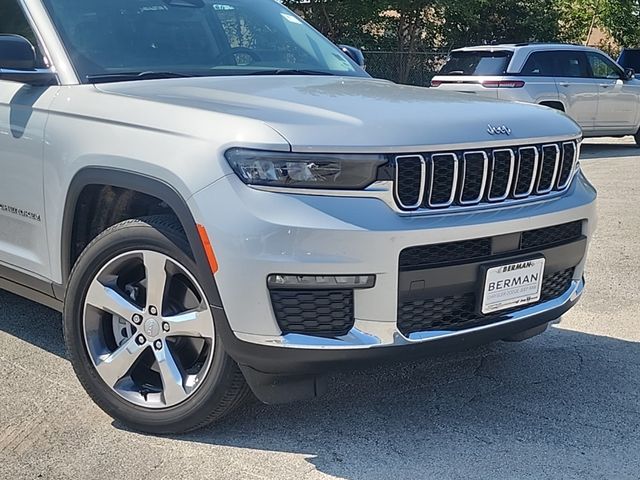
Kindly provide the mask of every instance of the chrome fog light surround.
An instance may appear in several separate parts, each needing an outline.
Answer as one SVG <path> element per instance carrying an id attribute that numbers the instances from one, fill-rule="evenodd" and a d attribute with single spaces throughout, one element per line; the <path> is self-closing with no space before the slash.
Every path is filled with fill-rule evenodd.
<path id="1" fill-rule="evenodd" d="M 376 275 L 303 275 L 281 274 L 273 274 L 268 276 L 267 281 L 269 289 L 329 289 L 333 290 L 338 289 L 367 289 L 375 287 Z"/>

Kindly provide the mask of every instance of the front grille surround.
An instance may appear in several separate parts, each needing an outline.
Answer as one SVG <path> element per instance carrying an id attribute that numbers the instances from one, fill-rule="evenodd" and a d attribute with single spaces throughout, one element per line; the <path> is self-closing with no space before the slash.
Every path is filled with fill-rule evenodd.
<path id="1" fill-rule="evenodd" d="M 577 141 L 561 142 L 498 148 L 483 148 L 460 151 L 425 153 L 397 156 L 393 165 L 395 169 L 395 191 L 396 203 L 401 211 L 412 213 L 486 206 L 502 202 L 526 201 L 560 193 L 569 188 L 575 174 L 579 155 L 579 145 Z M 403 163 L 406 159 L 417 159 L 425 164 L 419 174 L 419 181 L 412 181 L 413 194 L 398 183 L 409 176 L 404 169 L 407 164 Z M 398 192 L 404 192 L 413 202 L 404 201 Z"/>
<path id="2" fill-rule="evenodd" d="M 489 202 L 500 202 L 506 200 L 510 193 L 513 182 L 513 178 L 516 166 L 516 159 L 515 152 L 510 149 L 498 149 L 493 151 L 492 156 L 493 160 L 491 172 L 495 172 L 499 171 L 503 172 L 501 177 L 497 177 L 495 173 L 491 175 L 488 192 L 488 198 Z M 498 169 L 498 162 L 502 160 L 497 156 L 502 156 L 503 154 L 508 155 L 506 161 L 510 164 L 505 178 L 504 175 L 504 169 Z M 501 189 L 498 185 L 498 192 L 504 192 L 500 195 L 493 195 L 495 186 L 497 184 L 504 185 Z"/>
<path id="3" fill-rule="evenodd" d="M 459 201 L 461 205 L 471 205 L 479 203 L 484 196 L 487 182 L 489 159 L 486 151 L 472 151 L 463 153 L 463 160 L 462 164 L 460 196 Z M 474 155 L 476 158 L 476 163 L 479 155 L 481 163 L 481 174 L 478 180 L 477 170 L 475 175 L 469 173 L 473 168 L 477 169 L 478 165 L 471 167 Z M 467 198 L 470 191 L 471 193 L 471 198 Z M 473 195 L 477 189 L 478 194 L 474 196 Z"/>
<path id="4" fill-rule="evenodd" d="M 538 170 L 539 160 L 539 150 L 535 147 L 522 147 L 518 149 L 518 167 L 515 180 L 515 185 L 513 193 L 514 198 L 519 199 L 529 197 L 532 193 L 535 187 Z"/>
<path id="5" fill-rule="evenodd" d="M 551 192 L 556 184 L 561 161 L 561 152 L 560 147 L 556 144 L 548 144 L 542 146 L 542 162 L 538 174 L 537 188 L 536 190 L 537 194 L 547 194 Z M 546 165 L 552 162 L 552 166 Z"/>
<path id="6" fill-rule="evenodd" d="M 574 142 L 564 142 L 562 145 L 562 163 L 559 172 L 558 185 L 558 189 L 562 190 L 568 188 L 571 182 L 573 175 L 572 175 L 575 170 L 579 154 L 579 150 L 578 145 Z"/>
<path id="7" fill-rule="evenodd" d="M 419 187 L 424 184 L 426 178 L 427 166 L 426 161 L 422 155 L 406 155 L 397 157 L 396 158 L 395 193 L 395 198 L 402 209 L 412 209 L 417 208 L 424 202 L 424 188 Z M 419 178 L 414 178 L 407 180 L 410 182 L 418 182 L 418 188 L 416 192 L 406 193 L 403 191 L 403 187 L 406 188 L 406 181 L 401 177 L 405 171 L 404 164 L 411 162 L 414 176 L 417 169 L 419 171 Z M 408 190 L 413 190 L 409 184 Z M 413 198 L 417 199 L 412 203 Z"/>
<path id="8" fill-rule="evenodd" d="M 445 153 L 443 154 L 435 154 L 431 156 L 430 165 L 430 182 L 428 198 L 428 204 L 430 208 L 441 208 L 451 206 L 455 200 L 458 181 L 459 161 L 458 156 L 453 153 Z M 441 196 L 433 199 L 437 190 Z M 447 188 L 450 188 L 450 194 L 447 198 Z M 449 165 L 444 165 L 445 160 L 451 163 Z M 451 171 L 447 171 L 449 166 Z M 438 183 L 442 183 L 441 187 Z"/>

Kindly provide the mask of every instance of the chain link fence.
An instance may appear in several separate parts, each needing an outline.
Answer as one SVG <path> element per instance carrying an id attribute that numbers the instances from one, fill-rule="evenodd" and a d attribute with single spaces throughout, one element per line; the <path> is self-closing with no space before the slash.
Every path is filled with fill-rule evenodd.
<path id="1" fill-rule="evenodd" d="M 420 52 L 364 51 L 368 73 L 374 77 L 387 79 L 397 83 L 414 85 L 419 86 L 429 86 L 432 78 L 440 69 L 450 53 L 441 51 Z"/>

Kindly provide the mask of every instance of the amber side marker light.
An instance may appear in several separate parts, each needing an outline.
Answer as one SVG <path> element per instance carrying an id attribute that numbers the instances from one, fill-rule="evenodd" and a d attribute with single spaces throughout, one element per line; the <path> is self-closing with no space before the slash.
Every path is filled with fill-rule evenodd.
<path id="1" fill-rule="evenodd" d="M 215 274 L 219 270 L 219 266 L 211 243 L 205 227 L 201 224 L 197 224 L 197 228 L 200 239 L 206 254 L 207 258 L 211 271 Z"/>

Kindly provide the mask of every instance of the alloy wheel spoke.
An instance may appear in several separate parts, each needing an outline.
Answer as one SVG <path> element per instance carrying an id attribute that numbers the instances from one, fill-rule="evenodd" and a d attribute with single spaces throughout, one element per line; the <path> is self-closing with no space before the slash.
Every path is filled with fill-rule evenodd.
<path id="1" fill-rule="evenodd" d="M 96 369 L 102 378 L 110 387 L 114 387 L 118 381 L 124 377 L 145 349 L 147 345 L 138 345 L 134 338 L 132 338 L 114 352 L 104 358 L 96 365 Z"/>
<path id="2" fill-rule="evenodd" d="M 165 290 L 167 282 L 167 276 L 166 267 L 167 257 L 157 252 L 146 251 L 143 259 L 146 272 L 147 292 L 147 306 L 154 305 L 158 310 L 161 315 L 164 298 Z"/>
<path id="3" fill-rule="evenodd" d="M 96 308 L 118 316 L 130 321 L 134 315 L 142 313 L 141 309 L 134 304 L 128 299 L 123 296 L 114 289 L 104 285 L 100 281 L 96 280 L 91 284 L 87 294 L 86 303 Z"/>
<path id="4" fill-rule="evenodd" d="M 163 394 L 165 405 L 173 405 L 181 402 L 189 396 L 184 387 L 184 378 L 181 369 L 178 365 L 172 353 L 169 349 L 166 341 L 162 341 L 162 349 L 154 351 L 159 368 L 163 386 Z"/>
<path id="5" fill-rule="evenodd" d="M 213 318 L 209 309 L 201 311 L 195 310 L 164 318 L 163 321 L 169 325 L 169 331 L 171 336 L 180 336 L 206 338 L 213 338 L 214 333 Z"/>

